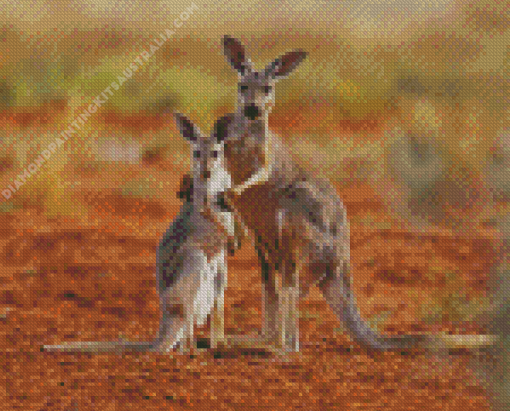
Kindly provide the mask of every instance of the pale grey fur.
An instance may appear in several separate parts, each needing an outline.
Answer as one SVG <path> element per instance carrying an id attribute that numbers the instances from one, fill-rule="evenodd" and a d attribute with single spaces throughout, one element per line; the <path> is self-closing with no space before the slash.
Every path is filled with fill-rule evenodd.
<path id="1" fill-rule="evenodd" d="M 129 342 L 123 341 L 101 342 L 74 342 L 56 345 L 44 345 L 45 351 L 100 352 L 123 352 L 127 351 L 150 352 L 162 352 L 171 350 L 179 345 L 182 351 L 190 349 L 193 339 L 193 327 L 203 325 L 216 304 L 216 309 L 211 323 L 212 347 L 216 346 L 224 337 L 223 315 L 224 293 L 227 281 L 227 263 L 226 259 L 227 239 L 234 236 L 234 221 L 230 212 L 221 211 L 216 204 L 207 200 L 216 197 L 217 193 L 229 188 L 231 184 L 230 177 L 220 161 L 205 162 L 201 159 L 211 157 L 210 152 L 218 144 L 215 136 L 208 138 L 203 137 L 198 129 L 184 116 L 176 114 L 176 120 L 182 132 L 190 142 L 192 147 L 191 153 L 193 169 L 193 200 L 185 203 L 180 212 L 163 237 L 157 250 L 156 279 L 160 302 L 161 319 L 158 335 L 152 342 Z M 192 158 L 197 150 L 201 152 L 202 158 Z M 206 169 L 211 173 L 208 177 L 203 176 Z M 210 211 L 209 217 L 204 214 L 206 208 Z"/>

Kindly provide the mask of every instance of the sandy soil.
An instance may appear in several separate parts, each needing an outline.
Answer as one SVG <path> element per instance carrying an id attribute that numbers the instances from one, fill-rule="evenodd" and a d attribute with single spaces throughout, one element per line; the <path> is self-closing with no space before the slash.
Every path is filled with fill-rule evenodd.
<path id="1" fill-rule="evenodd" d="M 90 214 L 77 218 L 48 219 L 36 207 L 0 217 L 0 305 L 7 313 L 0 321 L 0 341 L 4 346 L 0 364 L 8 383 L 2 389 L 3 409 L 65 410 L 190 409 L 315 409 L 464 410 L 488 410 L 485 391 L 467 367 L 471 354 L 460 351 L 447 356 L 432 355 L 421 351 L 371 353 L 355 344 L 341 332 L 339 324 L 316 289 L 300 305 L 301 353 L 280 357 L 268 351 L 243 349 L 199 350 L 190 355 L 127 354 L 123 355 L 58 354 L 41 352 L 41 345 L 64 341 L 130 339 L 148 340 L 156 333 L 159 319 L 154 277 L 155 250 L 160 237 L 181 205 L 174 195 L 182 170 L 173 170 L 166 164 L 159 162 L 150 165 L 112 166 L 100 176 L 80 173 L 82 184 L 68 200 L 89 204 Z M 400 229 L 369 185 L 347 189 L 341 193 L 352 220 L 370 214 L 374 219 L 374 225 L 352 223 L 352 253 L 354 282 L 363 315 L 370 316 L 392 311 L 383 328 L 390 333 L 448 330 L 459 332 L 481 332 L 474 324 L 456 324 L 449 322 L 427 324 L 420 320 L 419 309 L 444 282 L 441 275 L 430 278 L 429 271 L 462 273 L 466 295 L 482 295 L 492 256 L 490 233 L 481 232 L 469 239 L 455 238 L 451 233 L 438 231 L 416 234 Z M 258 330 L 261 324 L 259 272 L 254 252 L 248 242 L 230 261 L 229 286 L 226 295 L 226 326 L 228 334 L 245 334 Z M 137 200 L 121 196 L 116 188 L 123 174 L 142 175 L 148 171 L 159 180 L 168 182 L 167 194 L 159 200 Z M 208 346 L 208 328 L 198 330 L 201 348 Z M 392 225 L 390 229 L 378 229 L 378 221 Z"/>

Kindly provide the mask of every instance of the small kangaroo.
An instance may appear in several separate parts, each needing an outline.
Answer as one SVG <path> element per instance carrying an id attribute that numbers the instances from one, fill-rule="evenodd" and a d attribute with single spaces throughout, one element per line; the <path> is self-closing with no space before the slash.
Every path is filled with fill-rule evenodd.
<path id="1" fill-rule="evenodd" d="M 274 86 L 277 81 L 288 76 L 306 57 L 307 53 L 301 50 L 291 51 L 277 58 L 261 71 L 256 71 L 240 41 L 229 36 L 223 36 L 223 49 L 228 61 L 238 73 L 238 96 L 236 112 L 226 116 L 221 121 L 224 144 L 225 167 L 232 177 L 233 187 L 219 197 L 237 211 L 243 222 L 255 235 L 255 246 L 261 263 L 263 287 L 263 338 L 288 351 L 299 351 L 298 300 L 306 296 L 311 286 L 318 285 L 328 304 L 354 340 L 363 345 L 376 349 L 396 349 L 417 346 L 442 347 L 452 343 L 451 339 L 430 338 L 422 335 L 384 336 L 374 331 L 360 315 L 350 281 L 350 229 L 345 209 L 335 189 L 330 182 L 317 176 L 299 163 L 277 135 L 268 129 L 268 116 L 274 104 Z M 276 271 L 281 273 L 281 291 L 277 290 Z"/>
<path id="2" fill-rule="evenodd" d="M 199 129 L 185 116 L 176 113 L 175 118 L 182 134 L 191 143 L 192 153 L 192 179 L 186 178 L 182 179 L 178 196 L 186 200 L 177 217 L 164 235 L 157 250 L 156 278 L 160 301 L 161 317 L 158 335 L 152 342 L 75 342 L 59 345 L 45 345 L 44 350 L 51 351 L 111 352 L 135 351 L 142 352 L 159 352 L 170 351 L 178 344 L 181 351 L 189 351 L 193 338 L 194 325 L 203 325 L 216 304 L 211 324 L 211 347 L 215 347 L 224 340 L 224 291 L 227 281 L 227 271 L 226 250 L 240 244 L 234 217 L 226 208 L 208 200 L 231 186 L 231 179 L 217 153 L 222 142 L 216 138 L 218 134 L 215 129 L 210 138 L 203 137 Z"/>

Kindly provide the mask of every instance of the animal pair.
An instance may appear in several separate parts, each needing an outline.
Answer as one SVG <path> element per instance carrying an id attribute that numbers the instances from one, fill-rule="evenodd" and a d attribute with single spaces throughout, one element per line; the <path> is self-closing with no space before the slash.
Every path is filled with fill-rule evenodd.
<path id="1" fill-rule="evenodd" d="M 222 339 L 223 293 L 226 282 L 225 250 L 231 238 L 231 244 L 238 243 L 233 221 L 240 220 L 254 235 L 261 268 L 263 288 L 263 320 L 262 339 L 289 350 L 299 351 L 299 318 L 298 301 L 305 296 L 312 285 L 317 285 L 337 318 L 346 325 L 346 330 L 352 338 L 361 344 L 376 349 L 385 349 L 411 347 L 482 346 L 490 341 L 482 336 L 432 336 L 412 335 L 391 337 L 379 334 L 361 317 L 350 281 L 350 229 L 345 209 L 334 187 L 308 164 L 300 163 L 278 136 L 269 129 L 268 118 L 274 103 L 274 84 L 289 75 L 306 58 L 307 53 L 300 50 L 291 51 L 274 60 L 262 71 L 257 71 L 239 40 L 226 35 L 223 39 L 223 48 L 227 59 L 238 74 L 237 111 L 218 120 L 210 137 L 204 139 L 197 128 L 184 116 L 176 116 L 181 132 L 192 144 L 193 177 L 183 181 L 193 181 L 192 194 L 160 243 L 157 256 L 157 280 L 162 316 L 160 330 L 155 341 L 150 343 L 90 343 L 84 347 L 91 351 L 106 347 L 106 351 L 130 349 L 153 351 L 172 348 L 181 341 L 191 341 L 193 322 L 202 323 L 216 301 L 218 315 L 213 318 L 213 344 Z M 73 343 L 65 346 L 74 351 L 84 343 Z M 281 287 L 277 286 L 277 272 L 281 277 Z M 60 349 L 64 346 L 45 346 Z"/>
<path id="2" fill-rule="evenodd" d="M 334 186 L 321 174 L 319 158 L 312 164 L 300 161 L 278 135 L 269 129 L 269 115 L 274 105 L 276 83 L 291 74 L 308 56 L 302 49 L 288 52 L 269 63 L 262 71 L 257 71 L 240 40 L 224 35 L 223 48 L 227 60 L 238 74 L 237 106 L 235 112 L 224 117 L 221 123 L 224 143 L 223 166 L 231 176 L 233 185 L 222 197 L 254 236 L 260 263 L 263 288 L 263 320 L 262 340 L 290 351 L 299 351 L 299 316 L 298 301 L 307 295 L 311 286 L 318 286 L 330 307 L 351 337 L 363 346 L 379 350 L 415 347 L 436 348 L 463 347 L 481 347 L 492 344 L 492 336 L 427 335 L 386 336 L 377 332 L 361 317 L 351 283 L 350 228 L 345 208 Z M 277 273 L 281 279 L 281 287 L 277 282 Z"/>

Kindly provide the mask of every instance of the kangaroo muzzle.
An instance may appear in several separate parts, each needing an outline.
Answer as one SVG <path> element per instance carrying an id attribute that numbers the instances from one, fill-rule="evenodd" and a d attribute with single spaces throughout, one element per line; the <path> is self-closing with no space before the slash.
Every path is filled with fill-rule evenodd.
<path id="1" fill-rule="evenodd" d="M 221 211 L 226 212 L 232 212 L 233 210 L 230 204 L 226 201 L 225 196 L 225 192 L 220 192 L 222 193 L 217 194 L 214 202 L 216 206 L 218 206 Z"/>
<path id="2" fill-rule="evenodd" d="M 260 117 L 261 113 L 259 108 L 254 104 L 249 104 L 251 105 L 246 106 L 244 110 L 244 116 L 250 119 L 250 120 L 254 120 Z"/>

